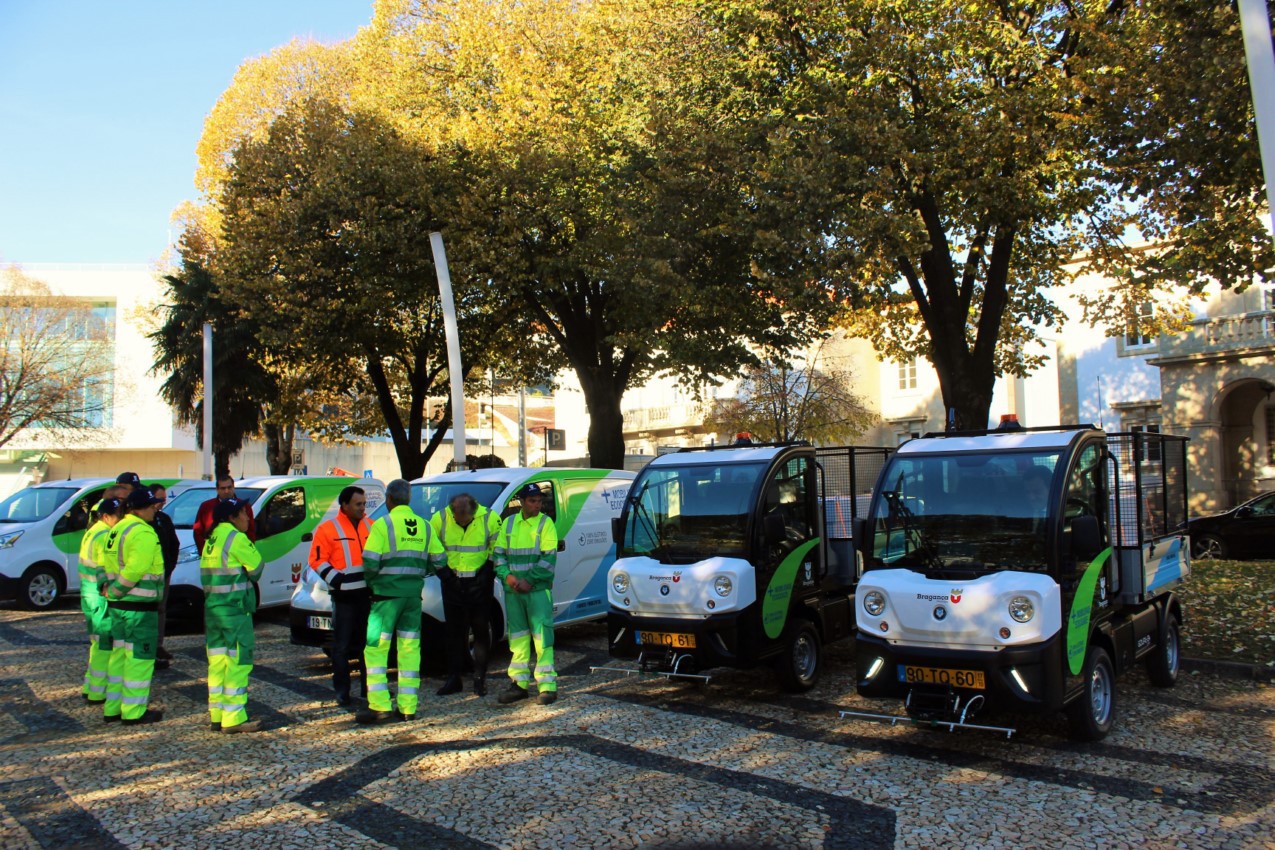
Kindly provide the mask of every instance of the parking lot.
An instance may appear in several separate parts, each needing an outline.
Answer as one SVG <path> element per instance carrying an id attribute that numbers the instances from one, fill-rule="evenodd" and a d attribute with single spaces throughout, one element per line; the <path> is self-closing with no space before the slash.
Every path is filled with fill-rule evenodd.
<path id="1" fill-rule="evenodd" d="M 129 728 L 103 724 L 99 710 L 80 701 L 80 685 L 87 654 L 82 617 L 72 608 L 30 614 L 5 604 L 0 616 L 0 849 L 45 847 L 404 848 L 768 847 L 772 848 L 1001 847 L 1257 848 L 1275 845 L 1275 688 L 1245 681 L 1191 672 L 1170 692 L 1152 688 L 1139 673 L 1121 681 L 1118 729 L 1100 745 L 1073 745 L 1060 718 L 1026 720 L 1011 739 L 986 733 L 948 733 L 839 718 L 838 709 L 894 710 L 854 695 L 851 644 L 832 647 L 821 685 L 801 697 L 780 695 L 770 672 L 716 671 L 709 686 L 590 674 L 589 667 L 607 662 L 604 627 L 594 624 L 558 630 L 561 699 L 553 706 L 495 704 L 502 677 L 484 700 L 469 692 L 440 699 L 429 682 L 417 722 L 363 728 L 333 702 L 323 654 L 290 645 L 283 615 L 262 615 L 257 622 L 258 652 L 250 690 L 249 715 L 270 722 L 271 730 L 254 736 L 224 736 L 208 731 L 202 638 L 197 633 L 169 637 L 174 666 L 157 674 L 152 699 L 168 713 L 158 725 Z"/>

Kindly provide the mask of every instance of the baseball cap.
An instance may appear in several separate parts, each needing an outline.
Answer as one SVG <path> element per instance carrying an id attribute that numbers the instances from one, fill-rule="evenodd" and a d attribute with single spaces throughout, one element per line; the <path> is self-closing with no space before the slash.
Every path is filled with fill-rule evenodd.
<path id="1" fill-rule="evenodd" d="M 214 508 L 214 522 L 220 522 L 227 521 L 236 514 L 248 503 L 245 500 L 232 497 L 218 503 Z"/>
<path id="2" fill-rule="evenodd" d="M 108 498 L 102 500 L 98 505 L 96 509 L 99 514 L 113 516 L 119 513 L 123 503 L 122 500 L 115 498 Z"/>
<path id="3" fill-rule="evenodd" d="M 143 509 L 150 506 L 159 504 L 161 501 L 153 496 L 150 492 L 144 489 L 136 489 L 127 496 L 126 503 L 127 507 L 131 509 Z"/>
<path id="4" fill-rule="evenodd" d="M 134 487 L 141 487 L 141 480 L 137 473 L 133 472 L 124 472 L 119 475 L 116 480 L 116 483 L 128 485 Z"/>
<path id="5" fill-rule="evenodd" d="M 518 490 L 516 495 L 520 498 L 530 496 L 543 496 L 543 493 L 539 487 L 539 486 L 533 483 L 529 483 L 524 485 Z"/>

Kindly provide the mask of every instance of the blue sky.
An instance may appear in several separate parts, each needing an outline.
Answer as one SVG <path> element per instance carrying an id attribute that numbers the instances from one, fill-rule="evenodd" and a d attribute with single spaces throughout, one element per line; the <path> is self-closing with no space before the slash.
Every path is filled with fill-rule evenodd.
<path id="1" fill-rule="evenodd" d="M 328 43 L 346 39 L 371 20 L 371 0 L 0 0 L 0 263 L 151 263 L 163 255 L 169 237 L 171 212 L 181 201 L 194 198 L 195 149 L 205 118 L 244 60 L 261 55 L 301 35 Z"/>

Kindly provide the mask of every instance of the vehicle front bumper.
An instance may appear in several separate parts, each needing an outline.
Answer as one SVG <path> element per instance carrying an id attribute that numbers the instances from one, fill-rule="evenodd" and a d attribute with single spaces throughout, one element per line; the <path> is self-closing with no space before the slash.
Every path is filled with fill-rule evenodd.
<path id="1" fill-rule="evenodd" d="M 312 618 L 322 618 L 330 624 L 332 615 L 331 611 L 325 612 L 319 612 L 290 606 L 289 612 L 290 632 L 290 642 L 295 645 L 314 647 L 325 649 L 331 649 L 333 641 L 333 633 L 331 629 L 319 627 L 313 624 Z"/>
<path id="2" fill-rule="evenodd" d="M 856 641 L 856 676 L 858 693 L 865 697 L 907 699 L 911 691 L 932 693 L 946 688 L 966 699 L 981 694 L 990 708 L 1022 713 L 1048 713 L 1062 708 L 1065 692 L 1063 647 L 1065 638 L 1061 632 L 1042 642 L 994 651 L 903 646 L 891 644 L 880 637 L 859 632 Z M 981 671 L 984 675 L 985 689 L 958 687 L 954 685 L 916 684 L 903 680 L 903 669 L 906 665 L 955 671 Z"/>
<path id="3" fill-rule="evenodd" d="M 637 659 L 645 654 L 648 660 L 670 652 L 677 657 L 690 656 L 699 670 L 714 667 L 746 667 L 756 663 L 756 648 L 750 638 L 751 630 L 742 627 L 746 619 L 741 612 L 719 614 L 697 619 L 636 616 L 631 613 L 612 607 L 608 614 L 608 645 L 612 658 Z M 694 648 L 665 644 L 637 643 L 638 631 L 694 636 Z"/>

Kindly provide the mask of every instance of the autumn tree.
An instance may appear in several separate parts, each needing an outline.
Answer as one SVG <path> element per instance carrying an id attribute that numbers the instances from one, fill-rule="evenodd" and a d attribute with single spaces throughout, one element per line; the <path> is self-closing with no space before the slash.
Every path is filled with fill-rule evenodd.
<path id="1" fill-rule="evenodd" d="M 791 207 L 816 238 L 807 241 L 854 310 L 852 326 L 889 358 L 928 357 L 938 373 L 944 401 L 970 428 L 985 425 L 997 375 L 1024 375 L 1040 362 L 1037 331 L 1062 321 L 1055 294 L 1077 274 L 1096 270 L 1130 283 L 1086 304 L 1086 319 L 1121 331 L 1148 290 L 1178 284 L 1189 295 L 1211 282 L 1244 287 L 1275 263 L 1269 238 L 1261 232 L 1263 201 L 1237 18 L 1232 3 L 1168 4 L 1119 0 L 1096 3 L 857 0 L 812 4 L 787 0 L 704 0 L 680 5 L 724 40 L 735 109 L 779 124 L 793 155 L 771 163 L 770 173 L 798 193 L 840 202 Z M 1157 240 L 1154 251 L 1133 250 L 1142 238 Z"/>
<path id="2" fill-rule="evenodd" d="M 845 444 L 873 425 L 877 417 L 853 389 L 854 377 L 850 370 L 821 363 L 822 345 L 808 359 L 795 361 L 773 356 L 761 364 L 748 369 L 740 383 L 735 397 L 715 399 L 705 419 L 705 427 L 721 436 L 747 432 L 755 440 L 770 442 L 805 440 L 817 445 Z"/>
<path id="3" fill-rule="evenodd" d="M 225 293 L 261 326 L 263 342 L 277 359 L 367 388 L 394 443 L 404 478 L 419 477 L 451 421 L 450 402 L 428 445 L 423 447 L 426 399 L 446 395 L 447 365 L 443 324 L 429 234 L 437 225 L 440 201 L 460 178 L 453 172 L 438 169 L 429 153 L 411 144 L 376 116 L 316 98 L 294 104 L 273 120 L 264 139 L 245 141 L 236 149 L 220 199 L 222 226 L 217 258 Z M 499 317 L 480 282 L 460 281 L 454 294 L 465 332 L 462 336 L 465 371 L 486 368 L 500 352 L 514 352 L 513 328 Z M 527 378 L 544 374 L 535 358 L 517 369 Z"/>
<path id="4" fill-rule="evenodd" d="M 729 151 L 730 131 L 746 131 L 747 142 L 765 146 L 769 140 L 754 128 L 704 122 L 706 110 L 668 101 L 670 71 L 681 70 L 665 53 L 674 49 L 690 51 L 676 17 L 640 3 L 543 3 L 382 0 L 372 26 L 360 33 L 360 54 L 381 82 L 388 119 L 436 150 L 458 150 L 471 175 L 440 222 L 457 239 L 453 271 L 519 309 L 523 338 L 551 343 L 580 381 L 591 418 L 588 447 L 593 465 L 619 467 L 624 459 L 620 399 L 627 388 L 659 373 L 673 373 L 694 384 L 736 376 L 742 366 L 755 362 L 754 348 L 790 351 L 813 337 L 832 304 L 796 252 L 773 250 L 787 244 L 789 220 L 757 192 L 751 169 L 737 167 L 746 158 Z"/>
<path id="5" fill-rule="evenodd" d="M 46 284 L 27 275 L 14 265 L 0 270 L 0 448 L 6 445 L 20 432 L 31 428 L 86 430 L 101 426 L 103 416 L 109 416 L 112 403 L 113 359 L 113 327 L 95 314 L 90 303 L 56 293 Z"/>

